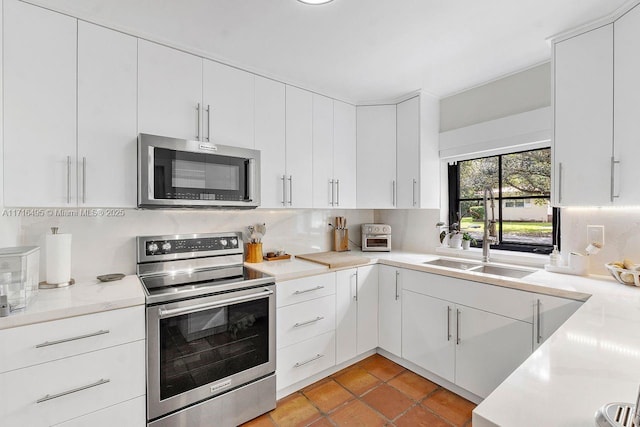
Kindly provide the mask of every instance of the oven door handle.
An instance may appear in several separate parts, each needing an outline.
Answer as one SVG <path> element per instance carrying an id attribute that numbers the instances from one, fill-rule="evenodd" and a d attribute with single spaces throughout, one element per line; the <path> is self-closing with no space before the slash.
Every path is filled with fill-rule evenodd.
<path id="1" fill-rule="evenodd" d="M 231 304 L 259 299 L 272 295 L 275 291 L 268 289 L 266 289 L 260 292 L 247 295 L 229 298 L 213 302 L 200 304 L 168 310 L 160 308 L 158 311 L 158 317 L 162 319 L 179 315 L 194 313 Z"/>

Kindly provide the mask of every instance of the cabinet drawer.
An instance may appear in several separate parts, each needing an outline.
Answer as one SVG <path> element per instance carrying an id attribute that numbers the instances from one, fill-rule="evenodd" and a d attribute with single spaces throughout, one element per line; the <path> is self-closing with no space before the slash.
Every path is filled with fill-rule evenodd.
<path id="1" fill-rule="evenodd" d="M 335 365 L 335 332 L 333 331 L 314 338 L 278 350 L 277 355 L 277 370 L 276 375 L 277 383 L 276 390 L 281 390 L 295 383 L 311 376 Z"/>
<path id="2" fill-rule="evenodd" d="M 4 372 L 101 349 L 145 338 L 145 319 L 144 306 L 137 306 L 128 308 L 75 317 L 8 329 L 0 330 L 0 342 L 11 344 L 0 346 L 0 358 L 3 362 L 0 366 L 0 372 Z"/>
<path id="3" fill-rule="evenodd" d="M 111 427 L 115 426 L 122 427 L 144 427 L 146 424 L 146 400 L 144 395 L 109 407 L 56 425 L 55 427 L 84 427 L 88 426 L 95 427 Z"/>
<path id="4" fill-rule="evenodd" d="M 76 418 L 145 394 L 145 340 L 130 343 L 55 361 L 41 364 L 0 374 L 0 394 L 3 398 L 0 413 L 3 425 L 36 427 L 52 425 Z"/>
<path id="5" fill-rule="evenodd" d="M 277 309 L 277 344 L 278 348 L 285 347 L 336 329 L 335 328 L 335 298 L 332 294 L 328 296 L 291 305 Z"/>
<path id="6" fill-rule="evenodd" d="M 493 285 L 411 270 L 405 270 L 404 274 L 403 289 L 449 301 L 523 321 L 533 324 L 534 299 L 531 293 Z"/>
<path id="7" fill-rule="evenodd" d="M 330 273 L 277 283 L 276 295 L 277 303 L 277 307 L 281 307 L 317 298 L 335 294 L 335 273 Z"/>

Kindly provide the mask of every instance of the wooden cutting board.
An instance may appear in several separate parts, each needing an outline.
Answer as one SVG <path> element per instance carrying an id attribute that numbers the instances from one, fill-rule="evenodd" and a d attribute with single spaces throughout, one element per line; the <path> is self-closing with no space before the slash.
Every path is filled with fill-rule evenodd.
<path id="1" fill-rule="evenodd" d="M 323 252 L 295 255 L 296 258 L 306 260 L 328 266 L 330 268 L 339 268 L 363 265 L 369 263 L 370 259 L 365 257 L 357 256 L 341 252 L 329 251 L 331 252 Z"/>

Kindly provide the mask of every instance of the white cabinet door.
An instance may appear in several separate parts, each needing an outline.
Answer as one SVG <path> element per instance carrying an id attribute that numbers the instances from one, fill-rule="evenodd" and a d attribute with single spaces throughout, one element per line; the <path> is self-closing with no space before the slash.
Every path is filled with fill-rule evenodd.
<path id="1" fill-rule="evenodd" d="M 140 133 L 145 133 L 191 140 L 202 140 L 202 58 L 144 40 L 138 38 L 138 128 Z"/>
<path id="2" fill-rule="evenodd" d="M 313 208 L 330 208 L 334 207 L 335 201 L 335 186 L 333 170 L 334 138 L 333 136 L 334 118 L 334 105 L 332 99 L 317 94 L 313 94 L 313 192 Z"/>
<path id="3" fill-rule="evenodd" d="M 75 190 L 76 186 L 76 63 L 77 19 L 14 0 L 6 0 L 4 4 L 3 88 L 4 110 L 4 206 L 68 206 L 76 204 Z"/>
<path id="4" fill-rule="evenodd" d="M 402 357 L 429 371 L 453 383 L 455 376 L 455 304 L 446 301 L 409 291 L 403 289 L 402 298 Z"/>
<path id="5" fill-rule="evenodd" d="M 465 306 L 456 305 L 456 330 L 454 336 L 457 343 L 455 347 L 456 355 L 455 383 L 461 387 L 481 397 L 486 397 L 532 353 L 532 345 L 531 340 L 532 328 L 531 324 Z"/>
<path id="6" fill-rule="evenodd" d="M 370 265 L 372 266 L 358 267 L 357 272 L 357 354 L 374 349 L 378 346 L 378 279 L 379 274 L 377 265 Z"/>
<path id="7" fill-rule="evenodd" d="M 276 332 L 278 349 L 292 345 L 318 335 L 335 330 L 335 295 L 329 295 L 324 297 L 286 306 L 278 308 L 276 318 L 277 328 Z"/>
<path id="8" fill-rule="evenodd" d="M 379 266 L 379 292 L 378 313 L 379 317 L 378 322 L 378 346 L 383 349 L 397 356 L 401 357 L 402 347 L 402 274 L 403 270 L 398 268 L 382 265 Z"/>
<path id="9" fill-rule="evenodd" d="M 356 299 L 357 277 L 357 270 L 354 269 L 336 271 L 336 365 L 357 356 L 357 303 Z"/>
<path id="10" fill-rule="evenodd" d="M 204 59 L 203 64 L 203 135 L 204 141 L 209 141 L 213 143 L 241 147 L 254 148 L 254 75 L 250 73 L 209 60 Z"/>
<path id="11" fill-rule="evenodd" d="M 285 85 L 276 81 L 257 76 L 255 76 L 255 148 L 261 151 L 261 207 L 268 208 L 285 207 L 285 194 L 284 190 L 286 169 L 285 156 L 286 151 L 285 138 Z"/>
<path id="12" fill-rule="evenodd" d="M 613 127 L 613 23 L 555 44 L 554 56 L 555 88 L 554 183 L 554 199 L 557 205 L 568 206 L 582 205 L 593 206 L 610 205 L 612 197 L 611 190 Z"/>
<path id="13" fill-rule="evenodd" d="M 397 208 L 416 208 L 420 206 L 420 128 L 420 97 L 417 96 L 397 105 Z"/>
<path id="14" fill-rule="evenodd" d="M 356 135 L 356 107 L 346 103 L 334 100 L 333 133 L 333 178 L 335 179 L 336 193 L 336 202 L 335 206 L 341 208 L 356 208 L 356 168 L 357 158 Z"/>
<path id="15" fill-rule="evenodd" d="M 298 208 L 312 208 L 312 168 L 313 164 L 312 143 L 312 93 L 290 86 L 286 86 L 286 165 L 287 173 L 285 186 L 287 193 L 287 207 Z"/>
<path id="16" fill-rule="evenodd" d="M 570 317 L 580 308 L 583 303 L 578 301 L 546 295 L 537 294 L 536 299 L 534 318 L 533 348 L 536 349 L 545 341 Z"/>
<path id="17" fill-rule="evenodd" d="M 614 109 L 614 158 L 620 164 L 614 164 L 614 195 L 619 197 L 614 200 L 621 205 L 638 205 L 640 201 L 640 187 L 638 183 L 640 176 L 636 160 L 640 158 L 640 102 L 640 54 L 640 6 L 637 6 L 624 15 L 614 23 L 615 47 L 614 64 L 615 80 Z"/>
<path id="18" fill-rule="evenodd" d="M 396 105 L 383 105 L 381 106 L 357 106 L 357 208 L 395 208 L 396 199 Z"/>
<path id="19" fill-rule="evenodd" d="M 136 157 L 137 125 L 136 121 L 137 101 L 137 38 L 81 21 L 78 24 L 78 204 L 86 206 L 113 207 L 136 207 Z"/>

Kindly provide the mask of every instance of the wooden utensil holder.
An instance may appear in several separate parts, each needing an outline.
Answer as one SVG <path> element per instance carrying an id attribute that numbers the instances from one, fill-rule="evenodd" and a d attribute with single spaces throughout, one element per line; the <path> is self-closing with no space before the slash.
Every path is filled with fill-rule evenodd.
<path id="1" fill-rule="evenodd" d="M 263 261 L 262 243 L 248 243 L 247 246 L 246 262 L 251 263 L 259 263 Z"/>
<path id="2" fill-rule="evenodd" d="M 337 252 L 341 252 L 348 251 L 348 241 L 349 243 L 348 234 L 348 229 L 334 229 L 334 243 L 333 250 Z"/>

